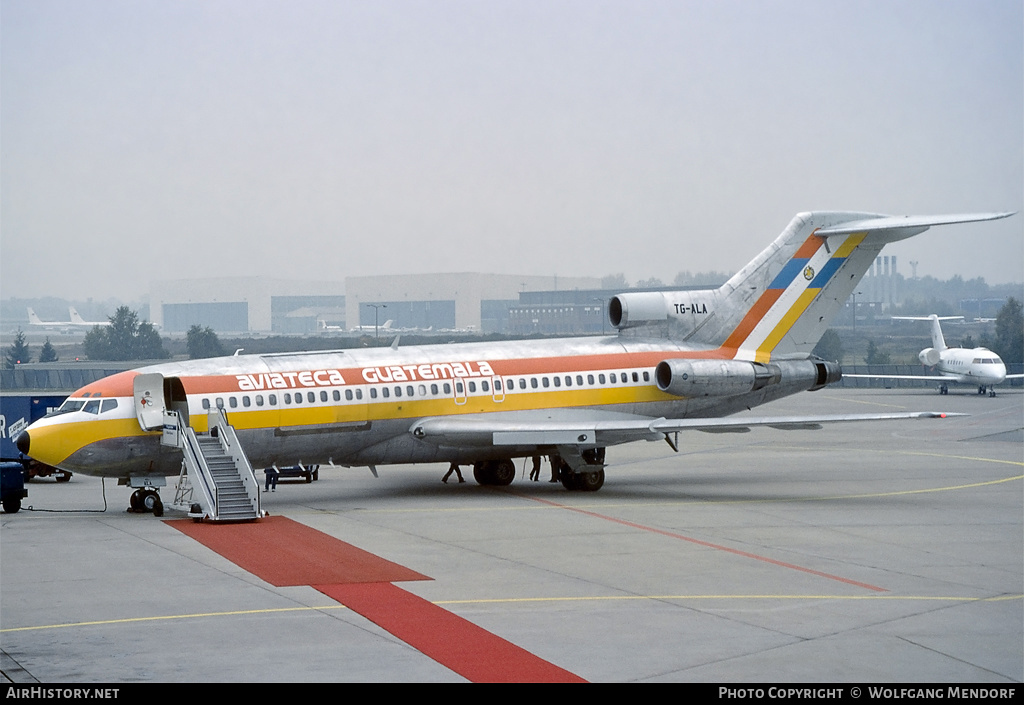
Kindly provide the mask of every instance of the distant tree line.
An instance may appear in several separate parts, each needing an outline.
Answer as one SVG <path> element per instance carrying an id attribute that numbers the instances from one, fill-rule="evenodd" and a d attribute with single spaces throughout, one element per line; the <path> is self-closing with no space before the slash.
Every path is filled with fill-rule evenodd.
<path id="1" fill-rule="evenodd" d="M 19 328 L 12 343 L 6 350 L 4 356 L 4 369 L 14 369 L 17 365 L 31 362 L 31 354 L 24 332 Z M 58 356 L 48 336 L 40 350 L 38 362 L 58 362 Z"/>
<path id="2" fill-rule="evenodd" d="M 165 359 L 169 356 L 158 333 L 152 323 L 140 322 L 138 313 L 125 306 L 120 306 L 109 319 L 110 326 L 96 326 L 86 334 L 83 344 L 84 353 L 92 360 L 110 360 L 114 361 L 160 359 Z"/>

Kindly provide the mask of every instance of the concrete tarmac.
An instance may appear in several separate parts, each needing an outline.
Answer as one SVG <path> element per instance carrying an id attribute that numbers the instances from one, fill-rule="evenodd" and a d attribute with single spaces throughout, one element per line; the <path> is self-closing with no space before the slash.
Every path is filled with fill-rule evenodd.
<path id="1" fill-rule="evenodd" d="M 755 430 L 745 434 L 681 433 L 679 454 L 662 441 L 609 448 L 606 485 L 597 493 L 568 492 L 558 484 L 528 481 L 529 461 L 511 487 L 493 488 L 441 481 L 446 465 L 382 467 L 376 480 L 367 469 L 322 468 L 318 483 L 281 483 L 263 507 L 433 578 L 400 586 L 589 681 L 1006 683 L 1024 681 L 1024 392 L 1008 388 L 992 399 L 963 388 L 942 397 L 932 390 L 824 389 L 753 410 L 754 415 L 939 410 L 970 413 L 968 417 L 923 421 L 841 424 L 814 431 Z M 28 510 L 3 515 L 0 536 L 0 671 L 9 683 L 67 683 L 316 681 L 453 682 L 463 678 L 310 587 L 272 587 L 152 516 L 127 513 L 129 489 L 77 475 L 66 485 L 42 479 L 29 484 Z"/>

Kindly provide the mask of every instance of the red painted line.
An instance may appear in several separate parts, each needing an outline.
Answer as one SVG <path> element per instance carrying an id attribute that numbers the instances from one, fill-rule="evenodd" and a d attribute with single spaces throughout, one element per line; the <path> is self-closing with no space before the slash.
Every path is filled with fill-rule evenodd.
<path id="1" fill-rule="evenodd" d="M 529 652 L 430 602 L 388 583 L 313 585 L 316 589 L 368 619 L 437 662 L 473 682 L 507 682 L 584 683 L 583 679 Z"/>
<path id="2" fill-rule="evenodd" d="M 620 519 L 526 495 L 520 495 L 538 502 L 637 529 L 685 541 L 697 545 L 714 549 L 790 569 L 878 592 L 888 592 L 887 589 L 835 575 L 819 571 L 752 553 L 697 539 L 680 534 L 635 523 Z"/>

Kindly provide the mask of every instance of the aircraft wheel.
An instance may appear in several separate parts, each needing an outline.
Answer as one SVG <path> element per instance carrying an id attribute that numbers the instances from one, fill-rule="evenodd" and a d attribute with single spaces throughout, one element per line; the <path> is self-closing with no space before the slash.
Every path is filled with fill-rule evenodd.
<path id="1" fill-rule="evenodd" d="M 10 514 L 17 513 L 21 508 L 21 497 L 16 499 L 9 499 L 3 500 L 2 505 L 5 512 Z"/>
<path id="2" fill-rule="evenodd" d="M 569 490 L 573 490 L 577 489 L 576 484 L 576 476 L 567 463 L 561 462 L 559 469 L 559 480 L 565 489 Z"/>
<path id="3" fill-rule="evenodd" d="M 68 472 L 64 472 L 64 473 L 56 475 L 55 479 L 58 483 L 62 482 L 66 482 L 70 481 L 72 473 Z"/>
<path id="4" fill-rule="evenodd" d="M 516 470 L 514 462 L 510 459 L 505 459 L 498 461 L 492 461 L 491 466 L 491 474 L 492 484 L 500 486 L 506 486 L 512 483 L 515 478 Z"/>
<path id="5" fill-rule="evenodd" d="M 142 505 L 142 498 L 143 490 L 135 490 L 130 497 L 130 506 L 129 511 L 134 512 L 141 512 L 145 511 Z"/>
<path id="6" fill-rule="evenodd" d="M 152 490 L 147 490 L 142 493 L 140 500 L 141 510 L 147 512 L 151 512 L 157 516 L 162 516 L 163 512 L 163 506 L 158 493 Z"/>
<path id="7" fill-rule="evenodd" d="M 473 464 L 473 472 L 474 478 L 479 485 L 489 485 L 494 484 L 493 481 L 489 463 L 482 462 L 478 462 Z"/>
<path id="8" fill-rule="evenodd" d="M 599 490 L 603 486 L 605 478 L 605 474 L 603 469 L 593 472 L 578 473 L 575 477 L 575 485 L 574 489 L 587 492 L 594 492 Z"/>

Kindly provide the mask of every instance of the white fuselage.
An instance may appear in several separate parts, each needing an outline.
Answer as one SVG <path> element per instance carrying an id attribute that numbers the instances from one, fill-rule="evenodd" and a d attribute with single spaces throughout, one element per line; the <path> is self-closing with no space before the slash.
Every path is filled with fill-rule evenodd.
<path id="1" fill-rule="evenodd" d="M 990 386 L 1002 383 L 1006 377 L 1006 368 L 1000 357 L 988 349 L 979 347 L 971 349 L 961 348 L 948 348 L 940 352 L 940 361 L 936 368 L 941 373 L 956 377 L 956 382 L 981 386 Z"/>

